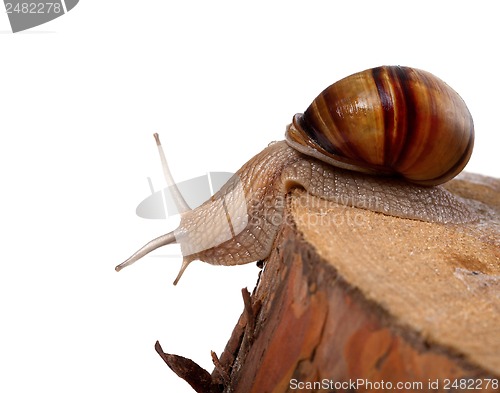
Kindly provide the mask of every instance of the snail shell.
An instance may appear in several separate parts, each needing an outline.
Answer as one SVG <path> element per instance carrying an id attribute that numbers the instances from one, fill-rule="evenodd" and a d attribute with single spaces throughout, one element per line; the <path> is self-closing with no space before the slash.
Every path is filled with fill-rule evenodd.
<path id="1" fill-rule="evenodd" d="M 425 185 L 436 185 L 446 182 L 458 174 L 466 165 L 471 155 L 474 141 L 474 129 L 472 117 L 464 101 L 454 90 L 441 80 L 428 72 L 408 67 L 394 66 L 384 66 L 363 71 L 347 77 L 331 85 L 320 94 L 303 114 L 297 114 L 287 129 L 286 136 L 288 144 L 301 152 L 342 168 L 368 173 L 399 176 L 414 183 Z"/>

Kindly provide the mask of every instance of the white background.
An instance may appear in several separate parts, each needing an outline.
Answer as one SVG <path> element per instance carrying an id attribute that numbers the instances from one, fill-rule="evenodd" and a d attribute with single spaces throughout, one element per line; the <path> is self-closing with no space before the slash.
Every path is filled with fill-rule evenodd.
<path id="1" fill-rule="evenodd" d="M 175 376 L 157 355 L 152 345 L 159 339 L 165 351 L 189 357 L 211 372 L 210 349 L 220 354 L 242 310 L 241 287 L 253 288 L 258 271 L 254 264 L 234 268 L 214 267 L 196 261 L 191 265 L 177 287 L 171 286 L 181 262 L 175 246 L 154 253 L 171 257 L 150 257 L 118 274 L 113 267 L 148 240 L 174 228 L 177 222 L 145 220 L 135 216 L 135 206 L 150 193 L 146 177 L 151 176 L 157 189 L 164 185 L 152 133 L 160 132 L 174 177 L 180 181 L 212 171 L 234 171 L 271 141 L 282 139 L 285 128 L 295 113 L 303 111 L 320 91 L 336 80 L 363 69 L 384 64 L 410 65 L 430 71 L 454 87 L 466 101 L 476 125 L 476 147 L 467 170 L 494 176 L 500 176 L 498 105 L 500 87 L 498 49 L 500 26 L 495 1 L 472 2 L 446 1 L 267 2 L 173 1 L 83 0 L 67 15 L 23 33 L 11 34 L 6 14 L 0 14 L 0 166 L 1 170 L 0 383 L 1 392 L 191 392 L 189 386 Z"/>

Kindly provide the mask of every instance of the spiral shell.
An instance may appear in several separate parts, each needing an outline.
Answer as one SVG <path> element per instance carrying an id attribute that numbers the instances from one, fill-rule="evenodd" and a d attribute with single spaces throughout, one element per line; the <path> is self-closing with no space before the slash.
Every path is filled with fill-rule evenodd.
<path id="1" fill-rule="evenodd" d="M 471 155 L 474 141 L 474 129 L 472 117 L 463 99 L 443 81 L 428 72 L 408 67 L 394 66 L 384 66 L 356 73 L 329 86 L 318 96 L 304 113 L 295 115 L 292 124 L 287 127 L 286 138 L 288 144 L 301 152 L 336 166 L 367 173 L 398 176 L 414 183 L 425 185 L 435 185 L 443 183 L 457 175 L 466 165 Z"/>

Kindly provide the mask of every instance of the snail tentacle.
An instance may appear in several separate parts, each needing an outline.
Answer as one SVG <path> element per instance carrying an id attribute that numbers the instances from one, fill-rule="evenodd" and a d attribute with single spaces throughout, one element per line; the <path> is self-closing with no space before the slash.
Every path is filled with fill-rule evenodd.
<path id="1" fill-rule="evenodd" d="M 155 133 L 154 136 L 157 146 L 160 158 L 162 165 L 163 172 L 167 187 L 171 190 L 173 199 L 176 206 L 178 212 L 182 214 L 183 213 L 191 210 L 177 186 L 169 169 L 167 161 L 160 141 L 158 133 Z"/>
<path id="2" fill-rule="evenodd" d="M 158 237 L 152 240 L 142 247 L 126 260 L 114 268 L 118 272 L 124 268 L 129 266 L 149 253 L 160 247 L 170 244 L 176 243 L 176 239 L 173 231 Z"/>
<path id="3" fill-rule="evenodd" d="M 179 272 L 173 283 L 174 287 L 178 283 L 184 272 L 188 266 L 192 261 L 192 260 L 185 258 L 183 258 L 183 261 Z"/>

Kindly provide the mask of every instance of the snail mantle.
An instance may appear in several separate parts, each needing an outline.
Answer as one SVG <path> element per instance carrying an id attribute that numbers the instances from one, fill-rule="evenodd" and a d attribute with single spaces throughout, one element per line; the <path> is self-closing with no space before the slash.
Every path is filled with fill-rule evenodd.
<path id="1" fill-rule="evenodd" d="M 479 215 L 479 221 L 463 225 L 451 225 L 408 220 L 324 201 L 297 190 L 292 192 L 286 211 L 287 224 L 282 226 L 275 244 L 251 296 L 244 290 L 245 308 L 220 359 L 212 352 L 215 368 L 211 375 L 189 359 L 164 353 L 158 342 L 155 348 L 169 366 L 198 392 L 292 392 L 302 382 L 363 380 L 375 383 L 421 382 L 423 386 L 413 385 L 413 391 L 429 391 L 428 381 L 440 381 L 436 391 L 444 391 L 446 382 L 466 377 L 482 384 L 482 391 L 498 391 L 498 384 L 486 387 L 487 379 L 498 380 L 500 374 L 500 180 L 465 173 L 446 185 L 449 191 L 464 198 L 464 202 Z M 356 392 L 371 391 L 369 386 L 357 386 Z M 302 391 L 322 390 L 306 388 Z"/>

